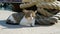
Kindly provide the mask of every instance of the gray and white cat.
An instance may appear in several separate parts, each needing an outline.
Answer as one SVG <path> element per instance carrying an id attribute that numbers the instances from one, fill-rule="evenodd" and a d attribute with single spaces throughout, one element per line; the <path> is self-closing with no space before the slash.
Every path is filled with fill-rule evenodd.
<path id="1" fill-rule="evenodd" d="M 7 20 L 7 23 L 14 24 L 18 24 L 26 26 L 35 26 L 35 16 L 37 15 L 35 15 L 37 11 L 33 12 L 35 11 L 29 10 L 23 10 L 23 13 L 16 13 L 9 16 Z"/>

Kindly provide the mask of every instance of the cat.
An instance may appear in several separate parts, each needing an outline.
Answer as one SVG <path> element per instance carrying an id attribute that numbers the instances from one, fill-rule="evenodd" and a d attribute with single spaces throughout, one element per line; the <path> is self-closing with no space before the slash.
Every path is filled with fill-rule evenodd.
<path id="1" fill-rule="evenodd" d="M 35 15 L 37 11 L 33 12 L 35 11 L 29 10 L 23 10 L 24 14 L 25 14 L 20 23 L 21 25 L 30 26 L 35 26 L 35 16 L 37 15 Z"/>
<path id="2" fill-rule="evenodd" d="M 35 15 L 37 11 L 29 10 L 23 10 L 23 12 L 18 14 L 18 13 L 13 14 L 8 17 L 7 22 L 9 24 L 14 24 L 14 25 L 18 24 L 26 26 L 35 26 L 35 16 L 37 15 Z"/>

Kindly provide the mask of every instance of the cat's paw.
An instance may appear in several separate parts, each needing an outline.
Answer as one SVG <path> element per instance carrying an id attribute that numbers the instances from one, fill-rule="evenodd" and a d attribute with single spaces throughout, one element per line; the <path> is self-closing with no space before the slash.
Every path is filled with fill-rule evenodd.
<path id="1" fill-rule="evenodd" d="M 34 27 L 35 25 L 36 24 L 31 24 L 31 27 Z"/>

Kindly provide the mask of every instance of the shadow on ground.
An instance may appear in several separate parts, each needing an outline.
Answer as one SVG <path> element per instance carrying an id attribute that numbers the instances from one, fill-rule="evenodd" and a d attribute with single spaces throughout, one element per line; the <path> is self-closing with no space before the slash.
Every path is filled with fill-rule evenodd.
<path id="1" fill-rule="evenodd" d="M 29 28 L 29 27 L 18 25 L 12 25 L 6 24 L 6 20 L 0 20 L 0 25 L 2 26 L 10 29 L 10 28 L 14 29 L 17 28 Z M 34 27 L 40 27 L 40 26 L 44 27 L 53 26 L 51 25 L 37 25 Z"/>

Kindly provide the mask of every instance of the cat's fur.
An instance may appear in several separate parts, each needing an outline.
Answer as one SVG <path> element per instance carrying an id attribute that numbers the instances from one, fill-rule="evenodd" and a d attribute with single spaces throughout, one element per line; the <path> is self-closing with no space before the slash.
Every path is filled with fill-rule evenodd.
<path id="1" fill-rule="evenodd" d="M 36 10 L 35 12 L 31 10 L 23 10 L 23 14 L 24 13 L 22 17 L 22 14 L 17 14 L 19 13 L 9 16 L 9 18 L 7 20 L 8 24 L 9 22 L 10 20 L 10 23 L 16 24 L 17 23 L 21 25 L 28 26 L 35 26 L 35 18 L 36 14 L 35 16 Z M 15 17 L 15 15 L 16 15 L 16 16 Z"/>
<path id="2" fill-rule="evenodd" d="M 20 23 L 21 25 L 30 26 L 35 26 L 35 18 L 36 14 L 35 16 L 36 10 L 35 12 L 31 10 L 25 10 L 23 11 L 25 15 L 24 16 Z"/>
<path id="3" fill-rule="evenodd" d="M 19 12 L 21 13 L 14 13 L 7 18 L 6 22 L 7 24 L 18 25 L 20 21 L 23 17 L 24 16 L 23 12 Z"/>

